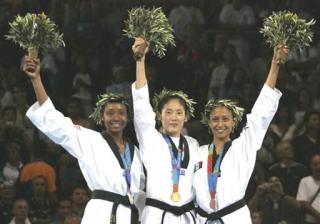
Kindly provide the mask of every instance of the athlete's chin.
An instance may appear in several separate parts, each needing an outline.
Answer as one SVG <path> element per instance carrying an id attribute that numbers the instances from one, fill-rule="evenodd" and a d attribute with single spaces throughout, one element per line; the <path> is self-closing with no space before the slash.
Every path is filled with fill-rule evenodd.
<path id="1" fill-rule="evenodd" d="M 165 131 L 167 135 L 168 134 L 170 136 L 175 137 L 179 137 L 181 132 L 180 129 L 169 129 Z"/>
<path id="2" fill-rule="evenodd" d="M 214 133 L 214 137 L 221 140 L 228 139 L 229 139 L 230 135 L 226 134 Z"/>

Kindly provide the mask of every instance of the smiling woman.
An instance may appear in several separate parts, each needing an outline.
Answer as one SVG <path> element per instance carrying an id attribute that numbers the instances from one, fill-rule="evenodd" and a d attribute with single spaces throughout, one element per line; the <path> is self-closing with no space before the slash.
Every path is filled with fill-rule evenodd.
<path id="1" fill-rule="evenodd" d="M 247 122 L 239 137 L 232 139 L 232 134 L 242 119 L 244 109 L 237 106 L 236 102 L 227 99 L 221 100 L 212 99 L 207 103 L 202 121 L 209 127 L 212 135 L 211 143 L 200 147 L 201 157 L 203 161 L 203 166 L 208 168 L 194 174 L 194 186 L 196 193 L 197 208 L 199 224 L 219 224 L 224 223 L 228 224 L 239 223 L 251 223 L 249 210 L 245 204 L 243 198 L 251 175 L 255 164 L 256 152 L 260 148 L 268 127 L 277 109 L 279 100 L 281 96 L 281 92 L 275 88 L 280 62 L 284 62 L 288 54 L 288 50 L 286 46 L 280 45 L 274 49 L 274 53 L 269 74 L 265 83 L 252 109 L 251 113 L 247 115 Z"/>
<path id="2" fill-rule="evenodd" d="M 128 121 L 128 114 L 126 105 L 122 104 L 123 103 L 109 102 L 111 103 L 107 103 L 104 109 L 102 117 L 102 121 L 106 130 L 107 133 L 115 139 L 119 139 L 118 143 L 122 145 L 119 147 L 120 151 L 124 150 L 125 143 L 124 145 L 125 140 L 122 138 L 124 129 L 126 128 Z"/>
<path id="3" fill-rule="evenodd" d="M 91 199 L 88 203 L 84 212 L 82 223 L 93 223 L 98 224 L 106 223 L 115 224 L 117 223 L 138 224 L 138 213 L 137 209 L 133 203 L 140 195 L 140 179 L 143 174 L 142 170 L 142 166 L 138 149 L 124 136 L 123 132 L 130 118 L 130 104 L 127 97 L 119 94 L 107 93 L 102 95 L 96 104 L 96 108 L 90 116 L 97 124 L 102 126 L 104 130 L 102 133 L 79 126 L 74 124 L 72 120 L 55 109 L 43 86 L 40 75 L 40 60 L 26 56 L 22 63 L 23 70 L 31 80 L 36 95 L 37 101 L 27 112 L 27 116 L 33 123 L 37 127 L 53 141 L 63 147 L 73 156 L 77 158 L 83 175 L 90 189 L 93 193 Z M 30 67 L 35 69 L 30 71 Z"/>

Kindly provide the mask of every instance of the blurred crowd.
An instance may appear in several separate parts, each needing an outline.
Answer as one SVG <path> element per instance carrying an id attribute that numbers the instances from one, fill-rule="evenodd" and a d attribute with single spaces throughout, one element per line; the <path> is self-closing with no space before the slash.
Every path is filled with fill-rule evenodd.
<path id="1" fill-rule="evenodd" d="M 175 31 L 176 47 L 168 49 L 166 57 L 161 60 L 149 54 L 147 73 L 151 96 L 163 88 L 183 90 L 197 101 L 196 117 L 185 125 L 185 133 L 196 138 L 202 146 L 210 141 L 208 130 L 199 123 L 205 102 L 211 97 L 236 99 L 249 112 L 266 78 L 273 49 L 266 45 L 259 31 L 264 18 L 273 11 L 288 10 L 295 12 L 305 19 L 319 18 L 320 0 L 261 0 L 257 1 L 251 0 L 0 0 L 0 117 L 0 224 L 15 223 L 14 220 L 27 220 L 21 223 L 79 224 L 86 204 L 91 195 L 86 186 L 76 160 L 59 146 L 50 141 L 25 118 L 26 111 L 35 100 L 30 82 L 20 69 L 20 62 L 25 52 L 4 38 L 9 29 L 8 23 L 18 14 L 45 12 L 58 26 L 64 37 L 66 47 L 41 52 L 41 75 L 51 98 L 59 110 L 72 119 L 74 123 L 86 127 L 99 129 L 88 119 L 98 95 L 106 91 L 131 93 L 131 84 L 134 79 L 135 65 L 131 50 L 133 41 L 123 36 L 124 21 L 130 8 L 142 5 L 149 7 L 161 5 Z M 258 153 L 255 170 L 247 191 L 247 202 L 252 212 L 253 224 L 320 223 L 320 60 L 319 23 L 313 27 L 315 34 L 311 47 L 301 50 L 292 50 L 288 61 L 281 69 L 277 87 L 283 94 L 278 111 Z"/>

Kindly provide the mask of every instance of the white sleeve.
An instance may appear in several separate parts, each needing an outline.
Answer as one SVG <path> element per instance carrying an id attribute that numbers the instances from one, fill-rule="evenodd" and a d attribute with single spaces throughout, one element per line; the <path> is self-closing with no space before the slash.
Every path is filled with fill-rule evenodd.
<path id="1" fill-rule="evenodd" d="M 231 184 L 235 184 L 235 180 L 239 187 L 239 191 L 229 197 L 242 197 L 245 193 L 246 188 L 255 165 L 257 150 L 261 148 L 262 142 L 269 125 L 277 109 L 279 99 L 281 94 L 278 90 L 274 90 L 265 85 L 262 89 L 253 107 L 251 114 L 247 115 L 247 124 L 243 129 L 239 137 L 233 140 L 229 150 L 226 154 L 226 156 L 221 165 L 221 170 L 225 173 L 222 175 L 233 176 L 233 180 L 226 180 L 226 183 Z"/>
<path id="2" fill-rule="evenodd" d="M 141 145 L 140 149 L 142 154 L 144 153 L 144 149 L 145 149 L 144 145 L 148 145 L 148 142 L 153 141 L 152 138 L 155 134 L 158 135 L 158 132 L 155 127 L 156 123 L 155 121 L 156 117 L 149 100 L 149 95 L 148 88 L 147 84 L 141 88 L 136 90 L 135 83 L 133 83 L 132 86 L 133 105 L 134 113 L 134 125 L 138 141 L 139 141 L 139 145 Z"/>
<path id="3" fill-rule="evenodd" d="M 256 151 L 261 148 L 262 143 L 269 126 L 278 108 L 279 100 L 282 95 L 280 91 L 276 89 L 273 89 L 266 85 L 264 85 L 252 109 L 251 113 L 247 115 L 247 123 L 242 132 L 240 137 L 245 139 L 244 141 L 246 145 L 242 149 L 246 151 L 248 150 L 252 151 Z"/>
<path id="4" fill-rule="evenodd" d="M 49 97 L 45 102 L 45 103 L 40 106 L 38 102 L 34 103 L 27 111 L 26 115 L 36 127 L 54 142 L 60 145 L 64 148 L 71 154 L 78 159 L 82 158 L 83 153 L 81 150 L 82 148 L 79 143 L 77 131 L 81 131 L 75 127 L 70 118 L 66 117 L 60 112 L 56 110 Z"/>

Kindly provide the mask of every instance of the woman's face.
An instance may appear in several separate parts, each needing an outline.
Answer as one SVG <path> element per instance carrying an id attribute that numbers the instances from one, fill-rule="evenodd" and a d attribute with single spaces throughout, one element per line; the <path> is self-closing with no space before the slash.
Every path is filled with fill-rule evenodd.
<path id="1" fill-rule="evenodd" d="M 128 120 L 127 107 L 122 103 L 114 102 L 110 102 L 112 103 L 107 103 L 104 109 L 103 116 L 103 118 L 102 118 L 105 128 L 108 133 L 118 134 L 119 132 L 123 132 L 128 122 Z"/>
<path id="2" fill-rule="evenodd" d="M 162 127 L 165 133 L 173 137 L 179 137 L 184 124 L 187 120 L 185 108 L 183 104 L 181 103 L 180 99 L 173 98 L 168 101 L 162 108 L 160 118 Z"/>
<path id="3" fill-rule="evenodd" d="M 219 107 L 217 107 L 212 110 L 209 116 L 209 119 L 208 124 L 211 131 L 215 140 L 221 140 L 225 142 L 229 140 L 230 136 L 233 131 L 235 127 L 236 123 L 233 116 L 231 111 L 227 108 L 223 106 Z"/>

